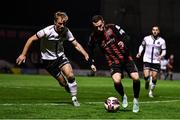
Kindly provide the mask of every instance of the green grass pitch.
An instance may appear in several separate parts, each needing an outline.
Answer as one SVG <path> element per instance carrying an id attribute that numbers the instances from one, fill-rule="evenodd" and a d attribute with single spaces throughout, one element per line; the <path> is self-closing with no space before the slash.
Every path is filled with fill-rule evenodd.
<path id="1" fill-rule="evenodd" d="M 112 96 L 117 97 L 121 101 L 120 97 L 113 87 L 113 83 L 110 77 L 91 77 L 75 76 L 78 84 L 78 96 L 81 106 L 76 108 L 72 106 L 71 102 L 71 98 L 69 94 L 61 87 L 53 77 L 45 75 L 20 75 L 0 74 L 0 119 L 180 119 L 180 80 L 172 81 L 158 80 L 156 90 L 155 88 L 154 98 L 149 98 L 147 95 L 147 90 L 144 89 L 144 81 L 145 80 L 141 79 L 141 89 L 139 101 L 140 103 L 140 113 L 132 113 L 132 106 L 133 95 L 132 86 L 132 82 L 130 79 L 126 78 L 122 80 L 128 98 L 129 104 L 128 108 L 124 111 L 121 107 L 118 112 L 114 113 L 108 113 L 104 108 L 104 102 L 106 98 Z"/>

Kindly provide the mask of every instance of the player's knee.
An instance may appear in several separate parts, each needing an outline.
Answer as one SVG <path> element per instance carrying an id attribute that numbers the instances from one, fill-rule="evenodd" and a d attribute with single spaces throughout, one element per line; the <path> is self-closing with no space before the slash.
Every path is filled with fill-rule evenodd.
<path id="1" fill-rule="evenodd" d="M 121 80 L 113 80 L 114 84 L 117 85 L 121 84 Z"/>
<path id="2" fill-rule="evenodd" d="M 137 81 L 138 79 L 139 81 L 139 76 L 133 76 L 132 79 Z"/>
<path id="3" fill-rule="evenodd" d="M 153 81 L 154 80 L 157 80 L 157 76 L 152 76 Z"/>
<path id="4" fill-rule="evenodd" d="M 132 79 L 135 80 L 139 80 L 139 74 L 137 73 L 132 73 L 131 76 Z"/>
<path id="5" fill-rule="evenodd" d="M 74 74 L 72 74 L 68 76 L 67 77 L 69 83 L 73 83 L 75 81 L 75 77 Z"/>

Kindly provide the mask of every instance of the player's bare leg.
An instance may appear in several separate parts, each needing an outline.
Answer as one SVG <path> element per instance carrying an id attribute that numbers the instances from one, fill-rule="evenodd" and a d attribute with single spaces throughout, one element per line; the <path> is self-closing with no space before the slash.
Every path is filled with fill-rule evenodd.
<path id="1" fill-rule="evenodd" d="M 70 93 L 70 92 L 69 85 L 68 87 L 67 81 L 64 75 L 63 74 L 62 72 L 57 79 L 57 80 L 62 87 L 64 87 L 67 92 Z"/>
<path id="2" fill-rule="evenodd" d="M 149 97 L 153 98 L 151 97 L 155 97 L 153 95 L 153 92 L 155 88 L 157 80 L 158 72 L 157 71 L 153 71 L 152 74 L 152 82 L 150 83 L 149 96 Z"/>
<path id="3" fill-rule="evenodd" d="M 128 104 L 127 97 L 125 93 L 124 94 L 124 89 L 122 84 L 121 81 L 121 73 L 115 73 L 112 75 L 113 83 L 114 81 L 114 86 L 116 90 L 122 97 L 122 106 L 124 109 L 127 108 Z"/>
<path id="4" fill-rule="evenodd" d="M 150 74 L 150 70 L 149 69 L 145 69 L 144 71 L 144 75 L 145 85 L 145 89 L 148 90 L 149 88 L 150 77 L 151 75 Z"/>
<path id="5" fill-rule="evenodd" d="M 72 97 L 72 102 L 75 107 L 81 106 L 80 105 L 77 99 L 77 85 L 73 72 L 72 68 L 70 64 L 65 64 L 61 69 L 63 73 L 66 77 L 68 81 L 68 85 L 70 90 L 70 93 Z"/>

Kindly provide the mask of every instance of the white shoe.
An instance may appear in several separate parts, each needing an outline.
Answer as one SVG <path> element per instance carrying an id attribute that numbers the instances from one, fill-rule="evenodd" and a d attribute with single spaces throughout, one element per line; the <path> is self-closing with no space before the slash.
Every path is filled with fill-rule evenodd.
<path id="1" fill-rule="evenodd" d="M 127 96 L 124 94 L 122 102 L 122 106 L 124 109 L 127 108 L 128 105 Z"/>
<path id="2" fill-rule="evenodd" d="M 134 97 L 133 104 L 133 112 L 135 113 L 139 112 L 139 103 L 137 99 L 135 98 Z"/>
<path id="3" fill-rule="evenodd" d="M 73 96 L 72 98 L 72 102 L 75 107 L 79 107 L 80 105 L 80 104 L 77 99 L 76 96 Z"/>
<path id="4" fill-rule="evenodd" d="M 149 95 L 150 98 L 153 98 L 154 97 L 152 91 L 150 90 L 148 95 Z"/>

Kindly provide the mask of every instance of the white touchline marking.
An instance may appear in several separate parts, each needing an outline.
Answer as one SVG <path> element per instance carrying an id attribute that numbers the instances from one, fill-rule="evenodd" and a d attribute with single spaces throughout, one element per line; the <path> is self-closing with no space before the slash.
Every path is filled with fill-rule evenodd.
<path id="1" fill-rule="evenodd" d="M 65 105 L 69 105 L 65 103 L 58 103 L 60 104 L 54 103 L 6 103 L 4 104 L 0 104 L 2 106 L 19 106 L 17 105 L 26 106 L 33 106 L 31 105 L 38 106 L 54 106 Z"/>
<path id="2" fill-rule="evenodd" d="M 25 89 L 29 90 L 33 89 L 46 90 L 55 91 L 59 91 L 61 89 L 57 88 L 50 88 L 44 89 L 46 88 L 33 87 L 34 88 L 30 87 L 26 86 L 27 87 L 20 87 L 22 86 L 15 87 L 11 87 L 3 86 L 3 88 L 10 88 L 21 89 Z"/>
<path id="3" fill-rule="evenodd" d="M 60 104 L 56 103 L 1 103 L 0 106 L 20 106 L 18 105 L 25 106 L 34 106 L 32 105 L 37 106 L 59 106 L 70 105 L 70 103 L 58 103 Z M 179 102 L 180 100 L 169 100 L 165 101 L 149 101 L 139 102 L 140 103 L 145 104 L 160 103 L 161 103 L 165 102 L 163 103 L 168 102 Z M 83 103 L 86 104 L 102 104 L 105 102 L 82 102 L 83 105 Z M 128 102 L 131 103 L 133 102 Z"/>
<path id="4" fill-rule="evenodd" d="M 171 96 L 160 96 L 158 97 L 165 98 L 172 98 L 177 99 L 175 98 L 179 99 L 180 97 L 175 96 L 177 97 Z"/>
<path id="5" fill-rule="evenodd" d="M 138 102 L 140 103 L 147 104 L 145 103 L 149 104 L 155 103 L 159 103 L 163 102 L 161 103 L 166 102 L 179 102 L 180 100 L 169 100 L 165 101 L 150 101 Z M 102 104 L 104 102 L 87 102 L 85 103 L 92 104 Z M 133 102 L 128 102 L 131 103 Z"/>

